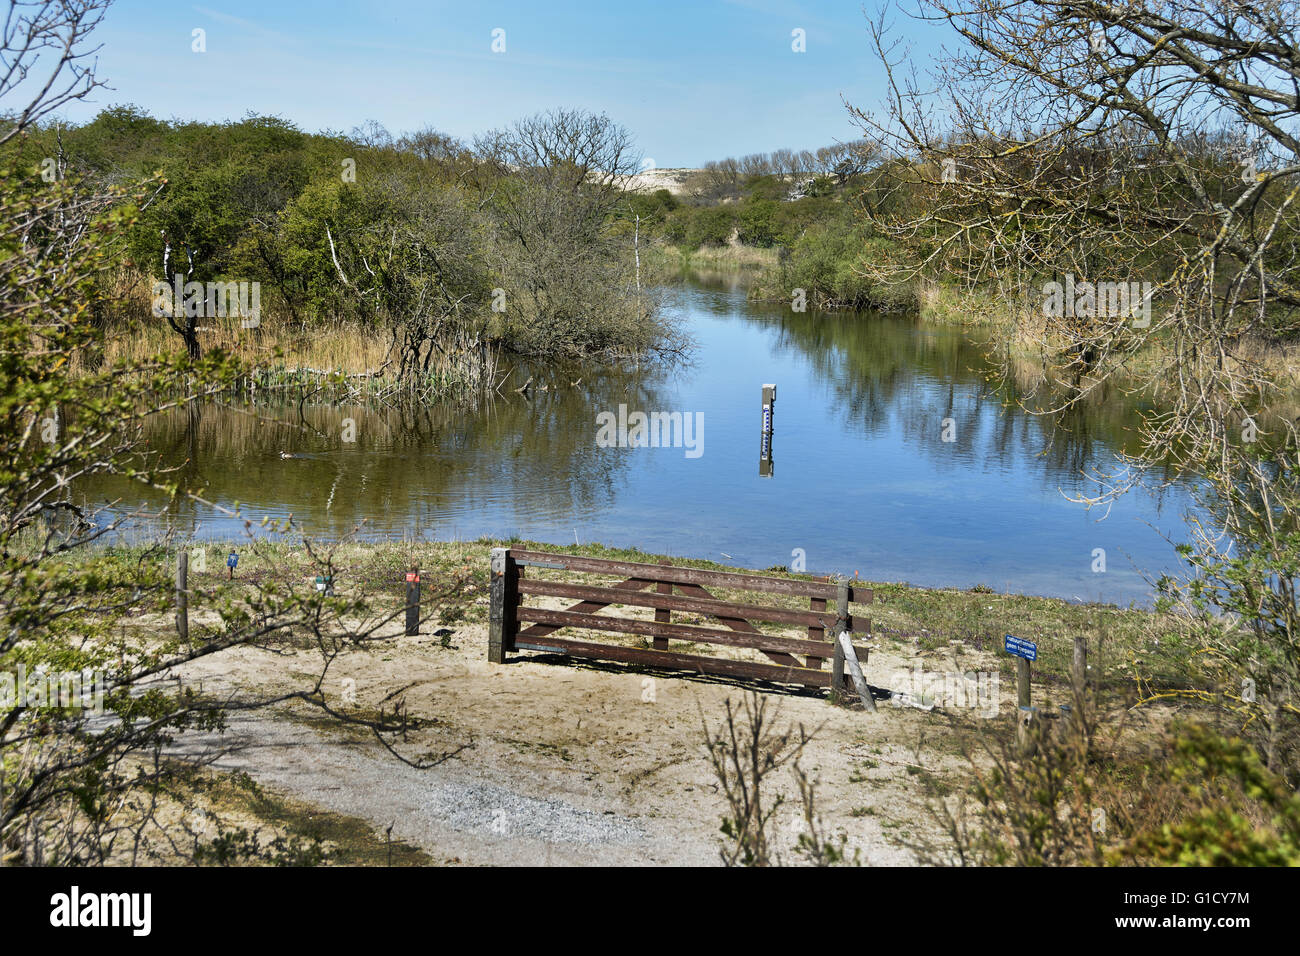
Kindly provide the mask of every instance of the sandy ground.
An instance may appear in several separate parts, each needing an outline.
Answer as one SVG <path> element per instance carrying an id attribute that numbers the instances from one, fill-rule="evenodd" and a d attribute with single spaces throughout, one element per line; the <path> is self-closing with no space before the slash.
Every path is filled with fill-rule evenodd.
<path id="1" fill-rule="evenodd" d="M 222 738 L 190 734 L 181 746 L 196 753 L 216 744 L 239 746 L 216 766 L 242 771 L 298 800 L 365 819 L 439 858 L 474 864 L 717 864 L 719 828 L 724 806 L 702 747 L 701 715 L 716 725 L 728 697 L 738 702 L 749 685 L 742 682 L 630 672 L 615 665 L 575 665 L 518 655 L 502 666 L 488 663 L 485 625 L 458 626 L 447 648 L 434 635 L 394 636 L 336 659 L 325 687 L 335 706 L 352 685 L 359 708 L 371 710 L 400 687 L 410 714 L 429 723 L 396 747 L 409 760 L 471 745 L 456 756 L 429 769 L 409 768 L 365 733 L 328 726 L 305 707 L 239 715 Z M 917 769 L 956 782 L 962 762 L 955 749 L 934 746 L 944 731 L 935 714 L 880 703 L 878 713 L 833 706 L 822 697 L 768 687 L 762 691 L 779 710 L 778 722 L 819 729 L 800 764 L 818 781 L 817 815 L 841 832 L 867 865 L 914 863 L 907 845 L 918 832 L 931 828 Z M 251 650 L 221 655 L 184 675 L 208 691 L 233 687 L 248 695 L 304 688 L 322 664 L 316 651 L 304 649 L 280 654 Z M 788 853 L 801 829 L 794 778 L 783 771 L 776 779 L 779 790 L 794 799 L 777 812 L 775 845 Z M 883 686 L 884 676 L 912 663 L 886 648 L 872 652 L 866 678 Z"/>

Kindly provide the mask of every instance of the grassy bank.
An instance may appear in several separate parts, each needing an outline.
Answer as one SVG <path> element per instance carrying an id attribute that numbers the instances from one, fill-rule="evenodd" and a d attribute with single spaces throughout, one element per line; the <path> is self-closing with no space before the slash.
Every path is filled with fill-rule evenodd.
<path id="1" fill-rule="evenodd" d="M 746 274 L 776 268 L 779 254 L 776 248 L 762 248 L 738 243 L 725 245 L 704 245 L 694 249 L 668 243 L 652 246 L 649 255 L 655 266 L 669 276 L 683 272 L 732 272 Z"/>
<path id="2" fill-rule="evenodd" d="M 946 666 L 966 654 L 998 652 L 1005 675 L 1014 673 L 1013 661 L 1001 654 L 1003 636 L 1008 633 L 1040 643 L 1040 656 L 1035 679 L 1063 686 L 1068 678 L 1073 637 L 1087 637 L 1095 651 L 1097 677 L 1115 691 L 1132 682 L 1134 660 L 1157 661 L 1158 671 L 1171 680 L 1177 679 L 1173 660 L 1160 665 L 1162 641 L 1173 622 L 1152 612 L 1027 595 L 997 593 L 981 585 L 969 590 L 915 587 L 904 583 L 870 582 L 876 593 L 869 630 L 874 640 Z M 645 563 L 667 560 L 679 566 L 809 580 L 809 575 L 791 573 L 786 568 L 745 569 L 692 558 L 594 544 L 557 546 L 515 539 L 483 538 L 464 542 L 346 542 L 336 546 L 332 556 L 338 593 L 364 595 L 377 610 L 402 607 L 405 591 L 404 572 L 414 564 L 421 566 L 427 594 L 446 593 L 463 581 L 461 588 L 439 605 L 424 608 L 425 617 L 442 624 L 487 622 L 488 552 L 495 546 L 525 547 Z M 235 584 L 254 587 L 274 582 L 287 586 L 311 587 L 320 566 L 313 564 L 301 544 L 279 539 L 262 539 L 253 548 L 248 541 L 207 543 L 207 574 L 190 573 L 193 587 L 219 586 L 227 580 L 222 557 L 233 548 L 241 553 Z M 100 548 L 100 556 L 134 567 L 147 550 L 134 546 Z M 775 603 L 803 607 L 797 599 L 770 598 Z M 171 561 L 167 552 L 155 552 L 149 560 Z M 741 596 L 723 590 L 718 593 L 723 600 Z"/>
<path id="3" fill-rule="evenodd" d="M 393 391 L 400 358 L 393 346 L 393 333 L 344 321 L 302 329 L 289 322 L 266 318 L 257 329 L 243 329 L 236 318 L 205 319 L 199 336 L 205 352 L 220 351 L 235 358 L 247 372 L 244 381 L 262 389 L 294 385 L 331 386 L 340 394 L 355 393 L 354 398 Z M 479 387 L 496 382 L 498 349 L 494 345 L 485 352 L 451 351 L 433 355 L 427 369 L 412 386 L 418 386 L 418 393 L 447 399 L 469 394 Z M 136 323 L 105 335 L 101 360 L 107 366 L 120 365 L 130 368 L 146 368 L 151 357 L 183 350 L 182 340 L 158 319 L 156 324 Z"/>
<path id="4" fill-rule="evenodd" d="M 1061 350 L 1065 348 L 1035 299 L 1015 298 L 979 289 L 964 289 L 949 283 L 923 282 L 916 288 L 916 310 L 921 322 L 965 328 L 995 343 L 1007 358 L 1018 381 L 1031 366 L 1038 366 L 1040 375 L 1045 346 Z M 1256 365 L 1280 389 L 1268 413 L 1293 419 L 1300 410 L 1300 343 L 1270 341 L 1260 335 L 1237 341 L 1234 351 L 1238 360 Z M 1157 381 L 1174 363 L 1175 358 L 1167 337 L 1158 332 L 1141 339 L 1123 358 L 1123 375 L 1133 381 Z"/>

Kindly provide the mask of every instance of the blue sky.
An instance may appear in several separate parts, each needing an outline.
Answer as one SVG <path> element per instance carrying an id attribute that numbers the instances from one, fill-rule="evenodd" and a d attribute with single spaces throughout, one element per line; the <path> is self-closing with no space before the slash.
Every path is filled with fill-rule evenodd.
<path id="1" fill-rule="evenodd" d="M 644 155 L 661 167 L 700 165 L 707 160 L 783 147 L 810 148 L 857 136 L 842 101 L 875 107 L 883 93 L 882 73 L 871 48 L 861 0 L 790 3 L 773 0 L 698 0 L 694 2 L 459 2 L 291 0 L 194 5 L 136 0 L 117 0 L 100 31 L 100 72 L 113 88 L 65 111 L 71 120 L 85 120 L 107 104 L 132 103 L 159 117 L 210 120 L 238 119 L 250 111 L 281 116 L 308 130 L 348 130 L 370 118 L 396 133 L 430 125 L 463 138 L 557 105 L 605 112 L 633 132 Z M 917 54 L 934 49 L 934 33 L 900 17 L 896 26 L 914 38 Z M 192 52 L 192 30 L 206 30 L 206 53 Z M 792 52 L 792 30 L 806 31 L 806 53 Z M 505 53 L 492 53 L 492 30 L 505 30 Z"/>

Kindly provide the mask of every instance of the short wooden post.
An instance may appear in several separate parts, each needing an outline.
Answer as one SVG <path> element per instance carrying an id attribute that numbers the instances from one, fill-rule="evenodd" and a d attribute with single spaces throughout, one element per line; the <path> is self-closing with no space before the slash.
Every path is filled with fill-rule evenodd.
<path id="1" fill-rule="evenodd" d="M 187 583 L 188 569 L 188 552 L 183 549 L 178 550 L 175 582 L 176 624 L 179 637 L 182 642 L 188 641 L 188 587 Z"/>
<path id="2" fill-rule="evenodd" d="M 416 636 L 419 632 L 420 608 L 420 574 L 418 566 L 412 566 L 406 577 L 406 603 L 405 636 Z"/>
<path id="3" fill-rule="evenodd" d="M 1068 704 L 1059 704 L 1058 717 L 1057 740 L 1063 746 L 1068 746 L 1071 742 L 1076 725 L 1074 712 L 1072 706 Z"/>
<path id="4" fill-rule="evenodd" d="M 488 660 L 494 663 L 505 663 L 505 654 L 513 649 L 517 620 L 518 592 L 518 567 L 506 548 L 493 548 L 490 557 L 490 600 L 488 646 Z"/>
<path id="5" fill-rule="evenodd" d="M 839 640 L 840 635 L 850 631 L 849 612 L 849 582 L 842 576 L 837 577 L 836 621 L 833 634 L 833 642 L 835 646 L 832 668 L 832 678 L 831 682 L 832 692 L 831 698 L 833 702 L 838 702 L 841 691 L 847 690 L 847 683 L 845 679 L 845 656 Z"/>
<path id="6" fill-rule="evenodd" d="M 1071 705 L 1074 729 L 1081 739 L 1086 741 L 1087 733 L 1087 715 L 1086 711 L 1087 695 L 1087 639 L 1083 637 L 1074 637 L 1072 668 L 1072 687 L 1074 700 Z"/>
<path id="7" fill-rule="evenodd" d="M 671 623 L 671 610 L 666 608 L 655 608 L 654 620 L 659 623 Z M 653 637 L 653 646 L 655 650 L 667 651 L 669 642 L 667 637 Z M 671 595 L 673 587 L 671 582 L 662 581 L 657 583 L 656 592 L 663 595 Z M 663 566 L 670 566 L 670 562 L 662 559 L 659 563 Z"/>
<path id="8" fill-rule="evenodd" d="M 1018 753 L 1022 757 L 1032 756 L 1035 751 L 1033 735 L 1037 728 L 1031 726 L 1034 720 L 1034 711 L 1031 705 L 1030 661 L 1022 657 L 1017 657 L 1017 697 L 1018 701 L 1017 746 Z"/>

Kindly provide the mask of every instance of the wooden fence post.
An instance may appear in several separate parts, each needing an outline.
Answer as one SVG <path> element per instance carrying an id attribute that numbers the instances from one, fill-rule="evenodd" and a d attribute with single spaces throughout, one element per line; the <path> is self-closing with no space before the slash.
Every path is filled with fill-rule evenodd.
<path id="1" fill-rule="evenodd" d="M 493 548 L 490 557 L 490 599 L 488 660 L 494 663 L 504 663 L 506 653 L 512 650 L 517 626 L 518 589 L 518 567 L 506 548 Z"/>
<path id="2" fill-rule="evenodd" d="M 832 703 L 839 703 L 841 691 L 846 690 L 844 653 L 837 637 L 848 627 L 848 581 L 842 576 L 836 576 L 837 591 L 836 620 L 832 634 L 832 642 L 834 649 L 832 662 L 831 693 L 830 698 Z"/>
<path id="3" fill-rule="evenodd" d="M 416 636 L 419 632 L 420 606 L 420 574 L 418 566 L 412 566 L 406 577 L 406 603 L 405 636 Z"/>
<path id="4" fill-rule="evenodd" d="M 853 686 L 866 709 L 875 712 L 876 706 L 851 643 L 852 633 L 849 614 L 849 603 L 850 585 L 847 578 L 840 576 L 837 582 L 837 619 L 834 631 L 834 651 L 831 686 L 831 702 L 837 703 L 842 690 L 848 689 L 844 674 L 846 663 L 852 678 Z"/>
<path id="5" fill-rule="evenodd" d="M 175 584 L 176 624 L 179 637 L 182 642 L 188 641 L 188 552 L 182 548 L 178 551 Z"/>
<path id="6" fill-rule="evenodd" d="M 1086 742 L 1087 732 L 1086 694 L 1087 690 L 1087 640 L 1083 637 L 1075 637 L 1074 642 L 1072 666 L 1072 687 L 1074 699 L 1071 708 L 1075 732 Z"/>
<path id="7" fill-rule="evenodd" d="M 1018 701 L 1017 746 L 1018 753 L 1022 757 L 1032 756 L 1036 749 L 1032 734 L 1038 729 L 1031 726 L 1034 719 L 1034 711 L 1031 705 L 1030 661 L 1023 657 L 1017 657 L 1017 697 Z"/>
<path id="8" fill-rule="evenodd" d="M 671 610 L 666 608 L 656 608 L 654 612 L 655 621 L 661 623 L 671 623 Z M 667 638 L 655 637 L 653 641 L 653 649 L 667 651 L 669 643 Z M 660 594 L 672 594 L 673 588 L 671 583 L 662 581 L 657 584 L 656 592 Z M 661 559 L 660 566 L 670 566 L 670 561 Z"/>

